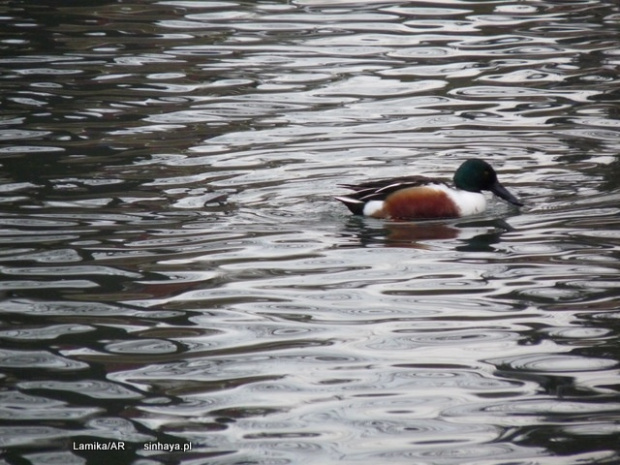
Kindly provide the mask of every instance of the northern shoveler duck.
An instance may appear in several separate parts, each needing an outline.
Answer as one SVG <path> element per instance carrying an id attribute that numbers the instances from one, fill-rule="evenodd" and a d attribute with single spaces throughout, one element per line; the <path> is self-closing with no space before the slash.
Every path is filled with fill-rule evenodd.
<path id="1" fill-rule="evenodd" d="M 481 213 L 486 209 L 486 200 L 481 191 L 486 190 L 514 205 L 519 206 L 524 205 L 499 182 L 495 170 L 486 162 L 479 159 L 468 159 L 455 172 L 453 180 L 455 189 L 440 180 L 422 176 L 407 176 L 366 182 L 359 184 L 340 184 L 339 186 L 355 191 L 351 195 L 335 197 L 344 203 L 353 214 L 379 218 L 410 219 L 456 218 Z"/>

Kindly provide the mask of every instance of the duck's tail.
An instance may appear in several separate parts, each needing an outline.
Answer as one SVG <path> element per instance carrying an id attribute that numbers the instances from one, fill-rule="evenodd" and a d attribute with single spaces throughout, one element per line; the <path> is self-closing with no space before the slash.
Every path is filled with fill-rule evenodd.
<path id="1" fill-rule="evenodd" d="M 343 203 L 353 214 L 358 215 L 363 215 L 364 208 L 365 202 L 351 197 L 343 196 L 335 197 L 335 199 Z"/>

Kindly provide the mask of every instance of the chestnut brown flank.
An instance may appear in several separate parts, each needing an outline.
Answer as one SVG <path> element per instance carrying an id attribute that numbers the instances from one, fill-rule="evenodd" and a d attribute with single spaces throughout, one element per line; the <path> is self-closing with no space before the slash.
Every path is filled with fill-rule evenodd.
<path id="1" fill-rule="evenodd" d="M 418 218 L 450 218 L 459 216 L 459 211 L 446 193 L 427 187 L 414 187 L 400 190 L 399 190 L 388 196 L 385 201 L 384 211 L 389 217 L 397 219 Z"/>

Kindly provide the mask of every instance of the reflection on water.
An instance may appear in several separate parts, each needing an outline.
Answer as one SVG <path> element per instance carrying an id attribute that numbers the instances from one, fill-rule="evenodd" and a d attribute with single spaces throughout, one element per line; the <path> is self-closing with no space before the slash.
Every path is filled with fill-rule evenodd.
<path id="1" fill-rule="evenodd" d="M 263 464 L 392 463 L 396 464 L 617 463 L 620 405 L 618 386 L 618 278 L 620 251 L 618 74 L 620 9 L 615 1 L 415 1 L 403 3 L 296 0 L 290 2 L 170 1 L 140 3 L 99 1 L 83 5 L 16 1 L 0 6 L 0 87 L 0 324 L 0 445 L 3 463 L 148 463 Z M 338 183 L 416 173 L 449 177 L 462 160 L 473 156 L 487 159 L 526 205 L 520 212 L 497 200 L 483 216 L 457 220 L 409 223 L 354 218 L 332 198 Z M 86 445 L 121 442 L 127 450 L 92 451 Z M 155 442 L 181 451 L 157 450 Z"/>

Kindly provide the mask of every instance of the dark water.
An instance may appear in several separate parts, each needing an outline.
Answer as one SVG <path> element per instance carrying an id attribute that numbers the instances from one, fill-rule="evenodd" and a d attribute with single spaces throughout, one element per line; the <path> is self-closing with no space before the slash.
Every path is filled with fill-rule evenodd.
<path id="1" fill-rule="evenodd" d="M 620 160 L 620 8 L 616 0 L 380 1 L 130 1 L 124 2 L 5 2 L 0 5 L 0 316 L 0 464 L 330 464 L 547 465 L 620 463 Z M 495 165 L 503 182 L 527 203 L 521 212 L 497 200 L 483 216 L 451 221 L 405 223 L 354 218 L 333 199 L 337 183 L 416 173 L 449 177 L 459 162 L 475 155 Z"/>

